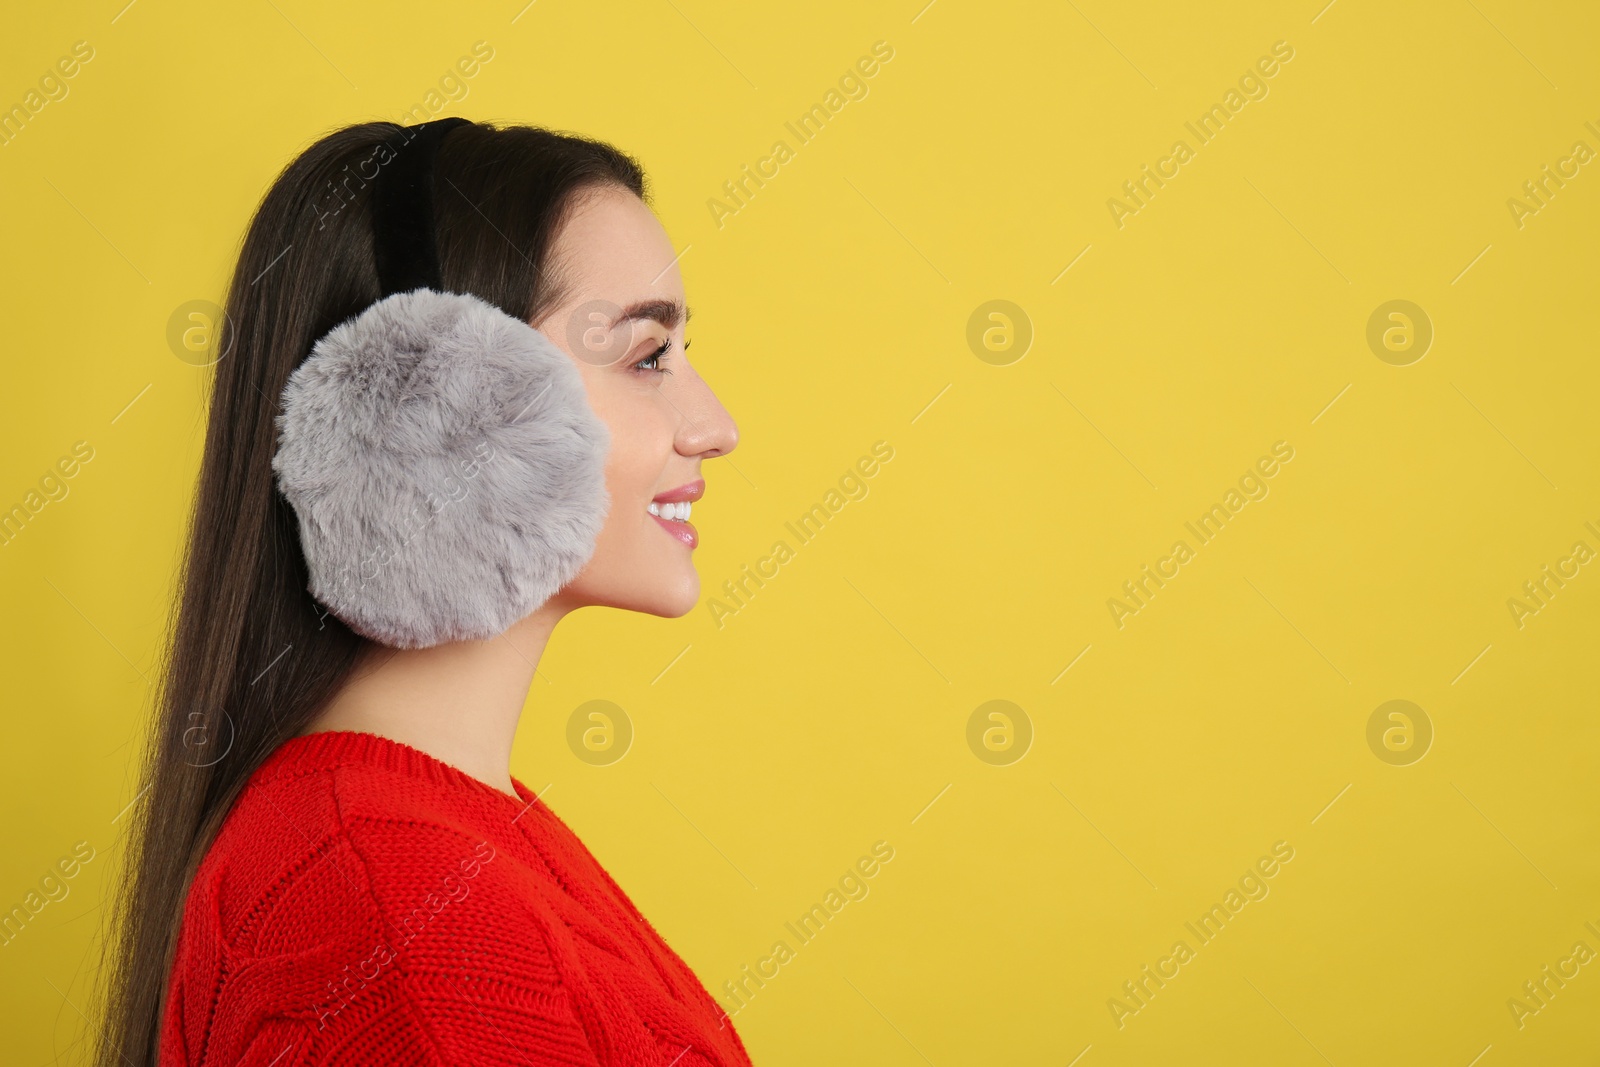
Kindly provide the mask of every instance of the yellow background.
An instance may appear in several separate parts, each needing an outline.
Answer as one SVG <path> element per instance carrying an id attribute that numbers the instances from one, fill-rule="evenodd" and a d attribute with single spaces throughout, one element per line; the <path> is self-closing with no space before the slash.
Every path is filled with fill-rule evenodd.
<path id="1" fill-rule="evenodd" d="M 0 154 L 7 369 L 1 403 L 0 507 L 17 503 L 78 439 L 96 455 L 0 554 L 6 704 L 0 903 L 9 909 L 80 839 L 97 857 L 0 955 L 7 1063 L 77 1063 L 106 892 L 199 455 L 204 375 L 167 346 L 168 316 L 188 300 L 218 299 L 249 214 L 282 164 L 327 129 L 414 106 L 481 39 L 495 55 L 440 113 L 553 126 L 611 140 L 642 160 L 687 281 L 697 365 L 740 423 L 739 450 L 707 465 L 698 562 L 706 601 L 784 538 L 796 556 L 720 628 L 706 604 L 679 620 L 585 611 L 559 629 L 529 698 L 512 768 L 580 833 L 715 996 L 882 839 L 895 856 L 734 1018 L 757 1064 L 1580 1064 L 1600 1046 L 1600 963 L 1591 962 L 1520 1029 L 1506 1003 L 1600 925 L 1595 799 L 1600 564 L 1592 562 L 1519 629 L 1506 602 L 1580 540 L 1600 551 L 1593 309 L 1600 164 L 1590 163 L 1519 229 L 1506 202 L 1600 126 L 1600 14 L 1584 3 L 1226 4 L 819 3 L 784 10 L 704 0 L 364 5 L 111 1 L 12 10 L 0 46 L 0 104 L 18 101 L 80 39 L 95 55 Z M 1280 439 L 1296 452 L 1228 527 L 1119 630 L 1106 604 Z M 1120 1029 L 1106 1003 L 1157 960 L 1279 840 L 1295 849 L 1268 886 Z M 625 708 L 636 737 L 620 762 L 591 767 L 567 749 L 567 716 L 593 698 Z M 1424 308 L 1436 335 L 1421 361 L 1393 367 L 1367 347 L 1368 316 L 1395 298 Z M 1391 766 L 1367 746 L 1368 716 L 1392 698 L 1420 705 L 1435 733 L 1421 761 Z M 967 746 L 968 717 L 990 699 L 1018 704 L 1034 732 L 1021 761 L 991 766 Z M 996 298 L 1023 308 L 1035 337 L 1022 359 L 992 366 L 967 346 L 969 316 Z M 1185 130 L 1280 40 L 1295 53 L 1209 145 Z M 786 531 L 881 439 L 895 455 L 808 545 Z M 808 145 L 785 130 L 881 39 L 895 52 Z M 1106 203 L 1181 138 L 1196 155 L 1120 229 Z M 707 203 L 782 138 L 794 158 L 720 228 Z"/>

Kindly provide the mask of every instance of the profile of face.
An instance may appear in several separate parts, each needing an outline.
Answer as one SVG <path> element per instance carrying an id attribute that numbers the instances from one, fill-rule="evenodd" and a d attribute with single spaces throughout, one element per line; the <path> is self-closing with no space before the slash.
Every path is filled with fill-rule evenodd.
<path id="1" fill-rule="evenodd" d="M 585 192 L 555 236 L 550 251 L 550 271 L 567 286 L 563 301 L 531 324 L 573 359 L 581 373 L 590 406 L 611 432 L 611 444 L 604 471 L 611 505 L 589 564 L 551 601 L 563 611 L 591 605 L 618 607 L 669 618 L 688 614 L 698 599 L 700 582 L 692 557 L 699 536 L 692 525 L 675 520 L 706 490 L 702 462 L 734 450 L 739 435 L 733 419 L 686 358 L 684 333 L 689 314 L 675 248 L 651 209 L 629 190 L 609 185 Z"/>

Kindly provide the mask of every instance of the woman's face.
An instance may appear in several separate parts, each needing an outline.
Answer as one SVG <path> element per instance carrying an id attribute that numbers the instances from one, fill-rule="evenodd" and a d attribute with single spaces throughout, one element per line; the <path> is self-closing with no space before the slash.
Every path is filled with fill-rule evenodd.
<path id="1" fill-rule="evenodd" d="M 559 231 L 551 248 L 550 271 L 568 287 L 566 300 L 531 324 L 573 358 L 582 373 L 590 406 L 609 428 L 612 441 L 604 472 L 611 506 L 590 562 L 554 600 L 564 609 L 601 604 L 673 618 L 689 613 L 699 597 L 699 578 L 691 558 L 698 535 L 692 525 L 671 520 L 671 512 L 705 493 L 702 460 L 730 453 L 738 442 L 737 425 L 685 357 L 684 344 L 688 310 L 674 247 L 650 208 L 629 190 L 609 185 L 587 194 Z"/>

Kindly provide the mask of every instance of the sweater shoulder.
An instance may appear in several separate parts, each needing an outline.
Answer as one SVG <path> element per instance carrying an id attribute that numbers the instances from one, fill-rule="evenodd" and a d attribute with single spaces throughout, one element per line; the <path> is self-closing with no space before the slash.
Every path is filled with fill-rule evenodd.
<path id="1" fill-rule="evenodd" d="M 386 922 L 407 916 L 439 894 L 457 903 L 467 900 L 475 886 L 481 899 L 497 892 L 537 898 L 544 888 L 539 873 L 524 866 L 502 878 L 479 879 L 478 875 L 506 851 L 516 827 L 479 797 L 453 795 L 449 789 L 379 768 L 352 764 L 252 780 L 241 794 L 199 866 L 189 894 L 212 903 L 218 927 L 232 952 L 243 955 L 275 954 L 327 943 L 332 918 Z"/>
<path id="2" fill-rule="evenodd" d="M 567 997 L 563 968 L 551 951 L 548 875 L 521 861 L 506 813 L 476 797 L 375 767 L 349 765 L 253 779 L 239 798 L 198 869 L 186 905 L 174 980 L 174 1025 L 184 1028 L 184 1048 L 208 1048 L 204 1062 L 238 1062 L 262 1028 L 297 1019 L 304 1047 L 366 1056 L 375 1040 L 403 1039 L 411 1047 L 432 1047 L 441 1063 L 490 1054 L 510 1032 L 572 1063 L 588 1063 L 588 1038 Z"/>

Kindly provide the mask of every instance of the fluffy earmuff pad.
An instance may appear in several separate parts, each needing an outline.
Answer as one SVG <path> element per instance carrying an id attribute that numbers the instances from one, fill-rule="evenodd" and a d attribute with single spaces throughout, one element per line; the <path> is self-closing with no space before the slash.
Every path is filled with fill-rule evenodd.
<path id="1" fill-rule="evenodd" d="M 529 614 L 572 580 L 590 559 L 610 505 L 603 472 L 611 434 L 588 404 L 581 373 L 571 359 L 539 331 L 470 294 L 418 289 L 388 296 L 327 333 L 288 378 L 277 423 L 279 440 L 272 464 L 280 490 L 296 511 L 311 594 L 357 633 L 394 648 L 424 648 L 452 640 L 492 638 Z"/>

